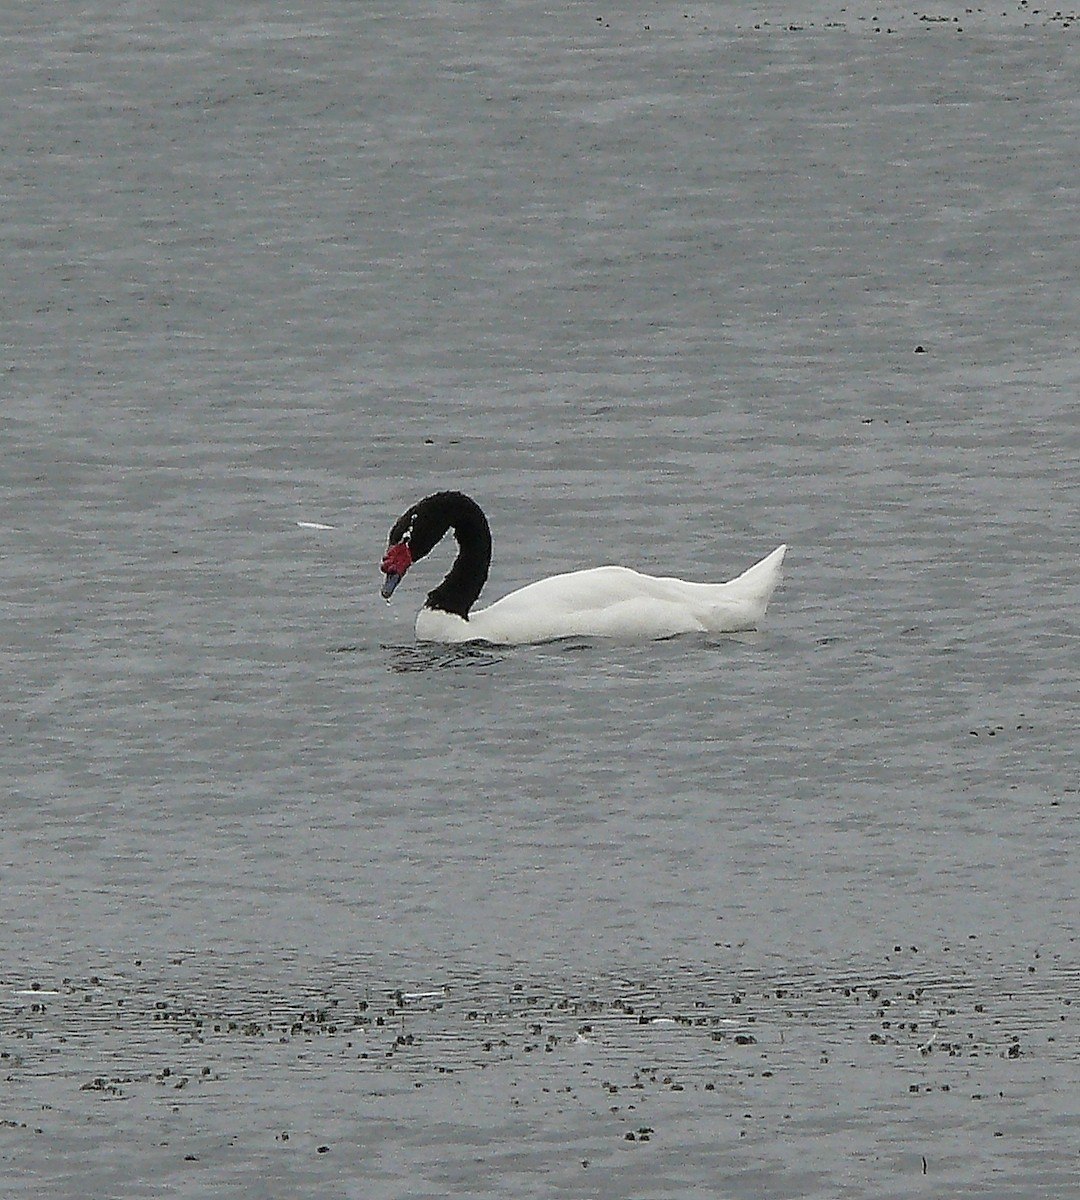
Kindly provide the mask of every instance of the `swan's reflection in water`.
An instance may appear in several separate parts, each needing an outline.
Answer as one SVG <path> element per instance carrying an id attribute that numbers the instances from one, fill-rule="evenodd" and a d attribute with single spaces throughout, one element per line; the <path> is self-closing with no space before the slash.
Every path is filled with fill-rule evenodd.
<path id="1" fill-rule="evenodd" d="M 382 644 L 380 648 L 388 657 L 389 670 L 399 673 L 435 670 L 489 667 L 523 654 L 543 658 L 586 654 L 600 647 L 620 646 L 624 663 L 628 652 L 634 657 L 652 647 L 654 656 L 657 644 L 714 649 L 730 649 L 735 643 L 754 648 L 766 639 L 757 630 L 734 634 L 690 635 L 685 634 L 646 643 L 644 647 L 637 643 L 624 643 L 616 639 L 562 638 L 524 646 L 505 646 L 483 641 L 451 644 L 432 642 L 420 642 L 403 645 Z M 358 646 L 340 647 L 339 652 L 356 651 Z"/>
<path id="2" fill-rule="evenodd" d="M 468 669 L 495 665 L 505 657 L 506 652 L 503 648 L 480 642 L 449 645 L 438 643 L 418 643 L 405 646 L 384 645 L 382 649 L 387 653 L 389 670 L 398 673 L 451 669 Z"/>

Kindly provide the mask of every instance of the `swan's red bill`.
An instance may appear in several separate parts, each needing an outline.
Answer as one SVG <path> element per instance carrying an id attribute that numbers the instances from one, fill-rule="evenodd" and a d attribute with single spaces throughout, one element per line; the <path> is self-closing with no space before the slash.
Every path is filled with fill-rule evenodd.
<path id="1" fill-rule="evenodd" d="M 408 543 L 401 542 L 389 547 L 387 552 L 382 561 L 381 568 L 386 577 L 381 588 L 382 597 L 389 600 L 397 586 L 413 562 Z"/>

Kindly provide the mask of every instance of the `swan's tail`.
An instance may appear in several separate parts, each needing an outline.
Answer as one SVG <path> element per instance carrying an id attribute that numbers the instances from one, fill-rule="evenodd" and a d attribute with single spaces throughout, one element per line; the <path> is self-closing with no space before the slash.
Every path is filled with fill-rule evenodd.
<path id="1" fill-rule="evenodd" d="M 734 593 L 752 610 L 756 621 L 760 621 L 764 616 L 771 597 L 782 578 L 783 572 L 782 568 L 787 546 L 782 544 L 764 558 L 725 585 Z"/>

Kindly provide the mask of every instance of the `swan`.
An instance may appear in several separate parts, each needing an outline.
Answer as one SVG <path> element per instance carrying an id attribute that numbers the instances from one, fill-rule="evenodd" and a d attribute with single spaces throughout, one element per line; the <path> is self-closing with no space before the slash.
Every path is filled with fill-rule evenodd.
<path id="1" fill-rule="evenodd" d="M 505 645 L 543 642 L 570 636 L 615 637 L 636 640 L 665 638 L 688 632 L 735 632 L 755 629 L 765 614 L 770 597 L 779 582 L 786 548 L 784 544 L 729 583 L 707 584 L 646 575 L 622 566 L 605 566 L 551 576 L 521 588 L 478 611 L 471 611 L 488 577 L 493 545 L 488 520 L 478 504 L 462 492 L 444 491 L 426 497 L 410 507 L 391 527 L 381 569 L 385 576 L 380 593 L 388 602 L 410 566 L 427 555 L 450 530 L 458 542 L 458 553 L 445 579 L 430 593 L 416 620 L 416 637 L 423 642 L 458 643 L 480 640 Z"/>

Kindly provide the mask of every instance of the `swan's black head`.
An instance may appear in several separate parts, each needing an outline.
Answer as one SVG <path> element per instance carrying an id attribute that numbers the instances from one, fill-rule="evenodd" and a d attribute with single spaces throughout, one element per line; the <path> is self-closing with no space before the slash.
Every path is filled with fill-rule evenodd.
<path id="1" fill-rule="evenodd" d="M 410 566 L 427 555 L 451 528 L 459 544 L 459 552 L 447 577 L 428 595 L 427 606 L 459 614 L 464 620 L 486 581 L 491 558 L 491 537 L 487 520 L 479 506 L 472 499 L 460 492 L 447 491 L 431 495 L 410 507 L 393 525 L 388 536 L 388 548 L 381 565 L 385 577 L 381 590 L 382 596 L 388 600 Z"/>

